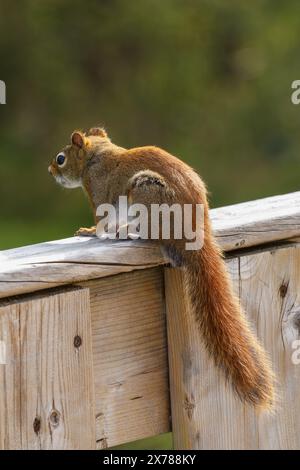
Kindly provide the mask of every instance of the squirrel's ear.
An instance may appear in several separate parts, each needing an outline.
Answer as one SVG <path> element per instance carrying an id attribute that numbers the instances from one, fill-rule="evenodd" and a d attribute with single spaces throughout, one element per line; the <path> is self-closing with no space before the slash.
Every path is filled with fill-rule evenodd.
<path id="1" fill-rule="evenodd" d="M 107 133 L 106 133 L 105 129 L 96 127 L 94 127 L 89 130 L 88 135 L 94 136 L 98 136 L 106 138 L 107 137 Z"/>
<path id="2" fill-rule="evenodd" d="M 71 140 L 71 141 L 73 145 L 79 147 L 77 148 L 81 148 L 85 145 L 86 141 L 85 135 L 81 132 L 79 131 L 75 131 L 72 133 Z"/>

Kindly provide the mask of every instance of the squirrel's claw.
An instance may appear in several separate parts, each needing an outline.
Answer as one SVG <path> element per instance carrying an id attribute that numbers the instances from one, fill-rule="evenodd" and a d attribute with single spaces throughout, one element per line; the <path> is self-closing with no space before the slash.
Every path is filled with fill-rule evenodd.
<path id="1" fill-rule="evenodd" d="M 84 236 L 88 237 L 92 236 L 96 236 L 96 226 L 89 228 L 80 228 L 80 229 L 76 231 L 75 236 Z"/>

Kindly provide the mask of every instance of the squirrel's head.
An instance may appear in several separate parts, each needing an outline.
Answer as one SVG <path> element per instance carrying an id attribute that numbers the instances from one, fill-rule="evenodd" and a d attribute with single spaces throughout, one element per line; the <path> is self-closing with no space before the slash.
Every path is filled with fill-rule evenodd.
<path id="1" fill-rule="evenodd" d="M 82 175 L 87 162 L 95 152 L 95 148 L 98 147 L 110 141 L 104 129 L 100 128 L 91 128 L 87 134 L 80 131 L 74 131 L 71 136 L 71 143 L 65 147 L 55 157 L 48 168 L 49 173 L 52 175 L 59 184 L 67 188 L 74 188 L 82 186 Z"/>

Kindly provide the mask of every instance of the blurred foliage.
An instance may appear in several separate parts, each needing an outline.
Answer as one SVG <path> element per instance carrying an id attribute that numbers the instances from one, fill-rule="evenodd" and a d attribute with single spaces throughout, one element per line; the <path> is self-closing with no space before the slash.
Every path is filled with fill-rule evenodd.
<path id="1" fill-rule="evenodd" d="M 69 191 L 58 188 L 46 172 L 49 161 L 68 140 L 72 129 L 104 124 L 115 142 L 128 147 L 150 144 L 161 146 L 185 160 L 198 170 L 209 186 L 212 205 L 220 205 L 297 190 L 298 186 L 300 136 L 298 131 L 300 110 L 291 104 L 291 82 L 299 77 L 298 57 L 300 41 L 299 30 L 300 26 L 299 3 L 295 0 L 285 2 L 266 0 L 251 2 L 204 0 L 145 0 L 141 2 L 120 0 L 42 0 L 25 0 L 16 3 L 0 0 L 0 78 L 7 84 L 7 105 L 0 106 L 0 177 L 1 222 L 0 249 L 72 234 L 78 226 L 92 223 L 87 202 L 79 190 Z"/>
<path id="2" fill-rule="evenodd" d="M 160 146 L 181 157 L 198 170 L 209 186 L 213 207 L 299 189 L 300 108 L 291 104 L 291 82 L 299 77 L 300 16 L 298 1 L 258 0 L 250 2 L 211 0 L 90 0 L 86 2 L 75 0 L 24 0 L 20 2 L 0 0 L 0 78 L 7 84 L 7 105 L 0 106 L 0 212 L 1 218 L 0 249 L 72 235 L 79 225 L 89 225 L 92 221 L 88 205 L 80 190 L 68 191 L 57 187 L 47 172 L 49 161 L 68 140 L 72 129 L 104 124 L 115 143 L 129 147 L 151 144 Z"/>
<path id="3" fill-rule="evenodd" d="M 111 448 L 111 449 L 122 450 L 166 450 L 172 449 L 173 444 L 172 441 L 172 433 L 160 435 L 154 437 L 141 440 L 125 444 Z"/>

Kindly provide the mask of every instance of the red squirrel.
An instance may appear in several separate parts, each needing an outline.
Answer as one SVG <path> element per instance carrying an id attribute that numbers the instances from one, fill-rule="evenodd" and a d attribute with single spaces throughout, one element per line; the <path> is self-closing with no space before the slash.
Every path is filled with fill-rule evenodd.
<path id="1" fill-rule="evenodd" d="M 96 225 L 98 220 L 96 213 L 99 205 L 106 203 L 115 204 L 120 196 L 127 196 L 131 204 L 138 203 L 147 205 L 156 203 L 199 204 L 204 205 L 204 240 L 202 248 L 198 250 L 186 250 L 182 240 L 171 239 L 167 240 L 160 238 L 159 242 L 173 265 L 180 266 L 185 272 L 186 290 L 206 348 L 215 363 L 224 373 L 241 399 L 259 409 L 271 409 L 274 401 L 273 374 L 267 357 L 250 328 L 237 298 L 234 293 L 221 252 L 213 236 L 209 216 L 209 209 L 205 184 L 195 171 L 179 159 L 159 148 L 150 146 L 126 149 L 113 144 L 103 128 L 92 128 L 87 134 L 75 130 L 71 137 L 71 141 L 53 160 L 48 170 L 59 184 L 67 188 L 82 187 L 87 195 L 93 210 Z M 79 229 L 77 235 L 94 235 L 97 231 L 95 226 L 89 229 Z"/>

